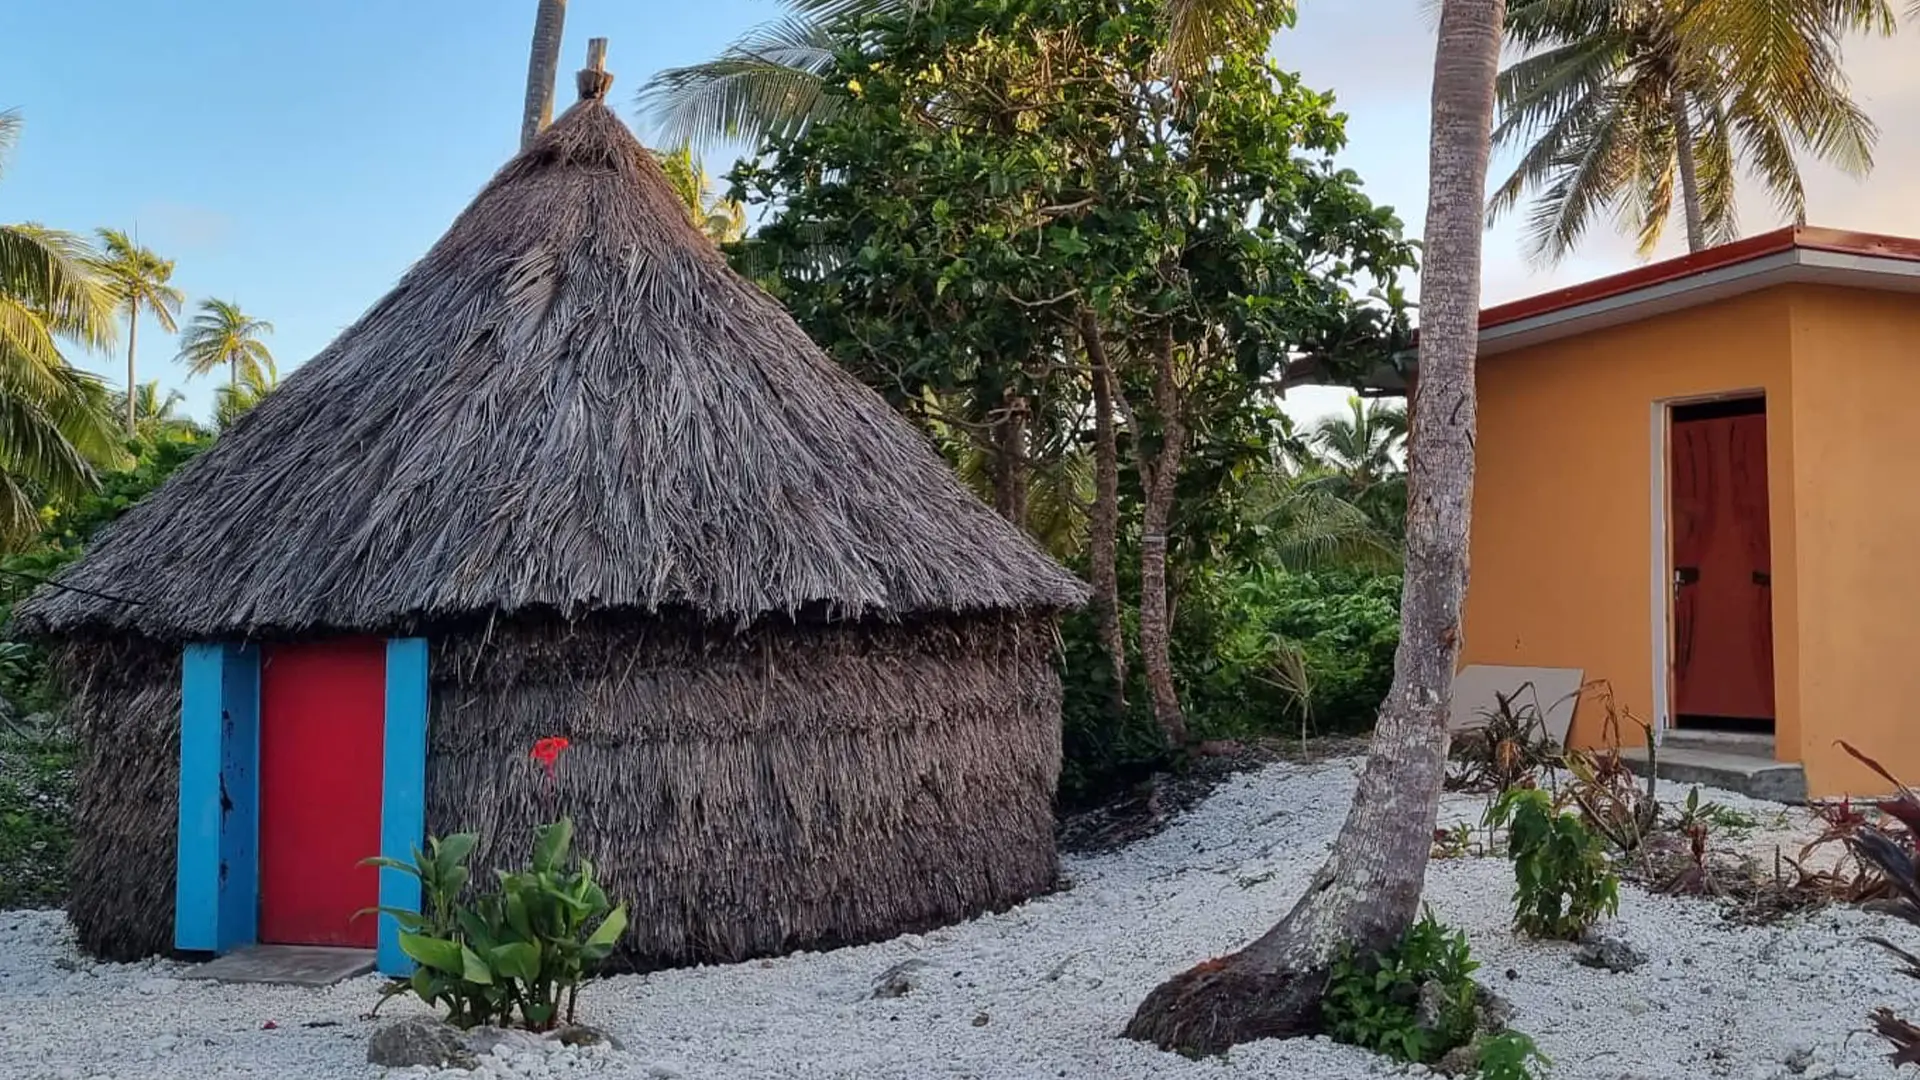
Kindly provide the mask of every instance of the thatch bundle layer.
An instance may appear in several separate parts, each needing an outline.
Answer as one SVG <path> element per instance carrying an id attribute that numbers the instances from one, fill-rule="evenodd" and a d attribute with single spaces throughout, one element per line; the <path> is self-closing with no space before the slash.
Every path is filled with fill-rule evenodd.
<path id="1" fill-rule="evenodd" d="M 687 608 L 720 622 L 821 607 L 846 616 L 1062 607 L 1080 603 L 1085 588 L 961 486 L 922 435 L 824 355 L 769 295 L 737 276 L 691 223 L 653 158 L 602 103 L 583 101 L 503 169 L 398 286 L 205 453 L 120 520 L 59 581 L 80 590 L 42 590 L 15 611 L 26 629 L 59 632 L 111 626 L 171 640 L 321 629 L 379 631 L 481 611 L 547 610 L 571 618 L 595 610 Z"/>

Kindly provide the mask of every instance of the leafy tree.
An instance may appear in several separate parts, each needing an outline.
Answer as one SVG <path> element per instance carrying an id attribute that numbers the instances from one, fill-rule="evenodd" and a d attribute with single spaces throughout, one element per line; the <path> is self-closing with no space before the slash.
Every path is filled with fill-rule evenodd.
<path id="1" fill-rule="evenodd" d="M 261 337 L 273 331 L 272 323 L 247 315 L 232 301 L 206 299 L 180 338 L 181 348 L 176 360 L 187 366 L 190 376 L 204 375 L 223 365 L 228 369 L 230 389 L 237 389 L 243 385 L 271 384 L 277 377 L 274 359 Z"/>
<path id="2" fill-rule="evenodd" d="M 1745 170 L 1761 180 L 1786 218 L 1804 220 L 1805 196 L 1797 155 L 1810 155 L 1858 176 L 1870 171 L 1876 129 L 1849 94 L 1841 56 L 1842 37 L 1852 31 L 1892 33 L 1893 15 L 1886 0 L 1512 0 L 1508 31 L 1512 44 L 1530 52 L 1500 74 L 1497 145 L 1527 147 L 1519 163 L 1490 199 L 1489 216 L 1496 219 L 1516 206 L 1528 189 L 1540 192 L 1528 225 L 1530 252 L 1538 259 L 1554 262 L 1572 250 L 1593 220 L 1607 211 L 1635 230 L 1642 254 L 1650 252 L 1665 230 L 1677 191 L 1692 251 L 1737 236 L 1734 197 L 1737 177 Z"/>
<path id="3" fill-rule="evenodd" d="M 1274 427 L 1268 389 L 1291 358 L 1305 352 L 1354 365 L 1380 353 L 1401 323 L 1389 286 L 1411 257 L 1390 211 L 1372 206 L 1330 158 L 1344 139 L 1328 101 L 1264 61 L 1265 35 L 1253 35 L 1201 77 L 1179 85 L 1157 74 L 1166 12 L 1147 0 L 940 0 L 908 15 L 870 17 L 838 53 L 822 85 L 839 110 L 795 136 L 769 139 L 763 160 L 735 171 L 736 192 L 775 209 L 736 255 L 837 358 L 919 419 L 969 433 L 993 460 L 995 504 L 1025 523 L 1035 458 L 1091 436 L 1095 463 L 1093 576 L 1098 584 L 1118 581 L 1100 562 L 1116 556 L 1120 500 L 1136 508 L 1141 656 L 1155 713 L 1169 743 L 1184 743 L 1186 726 L 1170 664 L 1170 556 L 1182 536 L 1218 543 L 1217 516 L 1235 506 L 1222 492 L 1258 467 Z M 1363 296 L 1362 278 L 1388 285 L 1376 302 Z M 1131 466 L 1122 496 L 1121 457 Z"/>
<path id="4" fill-rule="evenodd" d="M 125 316 L 128 334 L 127 353 L 127 387 L 137 384 L 136 352 L 137 332 L 141 309 L 144 305 L 165 332 L 174 333 L 177 329 L 176 318 L 184 301 L 184 294 L 169 283 L 174 270 L 174 263 L 139 245 L 119 229 L 99 229 L 98 234 L 102 249 L 96 263 L 100 275 L 113 291 Z M 126 431 L 131 434 L 135 429 L 134 401 L 130 396 L 126 401 Z"/>
<path id="5" fill-rule="evenodd" d="M 1189 1053 L 1218 1053 L 1241 1041 L 1313 1032 L 1332 966 L 1339 956 L 1385 952 L 1416 919 L 1445 770 L 1449 697 L 1458 658 L 1474 465 L 1475 379 L 1484 195 L 1505 9 L 1504 0 L 1445 0 L 1441 12 L 1432 95 L 1432 126 L 1418 383 L 1414 404 L 1406 564 L 1393 683 L 1382 706 L 1353 805 L 1327 860 L 1293 909 L 1274 927 L 1239 952 L 1195 966 L 1152 991 L 1126 1028 L 1130 1036 Z"/>
<path id="6" fill-rule="evenodd" d="M 39 531 L 39 505 L 46 495 L 78 495 L 94 486 L 96 466 L 117 464 L 124 455 L 106 391 L 94 377 L 71 366 L 60 351 L 61 339 L 93 347 L 112 342 L 115 297 L 99 279 L 89 251 L 77 237 L 33 224 L 0 225 L 0 543 L 15 545 Z M 0 111 L 0 164 L 17 138 L 20 127 L 18 113 Z"/>

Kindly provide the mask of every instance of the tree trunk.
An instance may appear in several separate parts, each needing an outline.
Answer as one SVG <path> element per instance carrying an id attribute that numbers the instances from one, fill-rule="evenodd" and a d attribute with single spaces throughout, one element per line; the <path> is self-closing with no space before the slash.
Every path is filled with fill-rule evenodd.
<path id="1" fill-rule="evenodd" d="M 136 348 L 139 302 L 137 296 L 129 296 L 129 336 L 127 356 L 127 432 L 130 438 L 135 435 L 137 427 L 136 392 Z"/>
<path id="2" fill-rule="evenodd" d="M 1029 407 L 1027 401 L 1009 389 L 1003 399 L 1003 407 L 995 424 L 995 505 L 1000 514 L 1024 530 L 1027 526 L 1030 483 L 1030 462 L 1028 452 Z"/>
<path id="3" fill-rule="evenodd" d="M 1164 331 L 1155 359 L 1154 398 L 1161 426 L 1161 447 L 1151 458 L 1143 452 L 1136 453 L 1144 494 L 1141 540 L 1141 575 L 1139 617 L 1142 659 L 1155 717 L 1170 748 L 1178 750 L 1187 744 L 1188 734 L 1172 673 L 1170 654 L 1171 629 L 1167 580 L 1167 533 L 1186 436 L 1174 367 L 1174 344 L 1170 329 Z M 1134 436 L 1138 447 L 1141 434 L 1136 430 Z"/>
<path id="4" fill-rule="evenodd" d="M 1122 628 L 1117 569 L 1117 545 L 1119 512 L 1117 435 L 1115 429 L 1110 363 L 1094 312 L 1084 309 L 1079 313 L 1079 328 L 1090 364 L 1094 411 L 1095 492 L 1089 527 L 1089 549 L 1095 613 L 1099 636 L 1109 656 L 1111 673 L 1110 708 L 1118 716 L 1126 707 L 1127 660 L 1126 643 Z"/>
<path id="5" fill-rule="evenodd" d="M 1698 183 L 1694 133 L 1684 90 L 1676 81 L 1670 95 L 1670 109 L 1675 132 L 1677 160 L 1681 180 L 1683 208 L 1690 252 L 1698 252 L 1707 246 L 1701 200 Z"/>
<path id="6" fill-rule="evenodd" d="M 1155 988 L 1128 1025 L 1127 1035 L 1188 1053 L 1215 1054 L 1243 1041 L 1311 1033 L 1320 1026 L 1319 1001 L 1332 960 L 1344 947 L 1372 953 L 1392 944 L 1416 918 L 1444 774 L 1451 682 L 1460 649 L 1459 618 L 1468 575 L 1467 540 L 1473 472 L 1474 378 L 1485 184 L 1505 0 L 1446 0 L 1442 11 L 1435 68 L 1418 385 L 1409 467 L 1410 499 L 1400 642 L 1396 655 L 1394 682 L 1384 702 L 1356 797 L 1330 855 L 1290 914 L 1243 951 L 1201 964 Z"/>
<path id="7" fill-rule="evenodd" d="M 564 28 L 566 0 L 539 0 L 531 46 L 524 103 L 520 148 L 524 151 L 539 132 L 551 123 Z"/>

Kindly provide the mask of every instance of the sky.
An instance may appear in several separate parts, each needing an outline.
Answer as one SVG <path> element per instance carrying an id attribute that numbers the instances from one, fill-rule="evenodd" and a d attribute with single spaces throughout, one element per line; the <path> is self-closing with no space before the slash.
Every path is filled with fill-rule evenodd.
<path id="1" fill-rule="evenodd" d="M 19 108 L 26 130 L 0 177 L 0 221 L 30 221 L 81 232 L 116 226 L 177 263 L 175 282 L 194 304 L 208 296 L 232 300 L 276 327 L 269 343 L 284 373 L 317 352 L 391 287 L 516 149 L 534 0 L 67 0 L 33 3 L 0 3 L 0 108 Z M 1304 0 L 1298 26 L 1275 39 L 1274 56 L 1317 88 L 1330 89 L 1350 118 L 1344 163 L 1418 235 L 1425 203 L 1427 106 L 1434 31 L 1421 0 Z M 1882 128 L 1877 170 L 1863 182 L 1817 166 L 1808 170 L 1810 224 L 1920 236 L 1920 27 L 1898 40 L 1856 42 L 1847 55 L 1858 100 Z M 739 32 L 782 13 L 775 0 L 569 0 L 560 103 L 566 103 L 589 36 L 607 36 L 615 106 L 634 123 L 633 93 L 656 70 L 710 58 Z M 1574 257 L 1551 269 L 1528 265 L 1516 229 L 1504 224 L 1488 234 L 1484 295 L 1493 304 L 1634 266 L 1632 244 L 1602 224 Z M 139 330 L 139 378 L 183 390 L 191 413 L 208 413 L 214 382 L 184 379 L 172 337 L 149 320 Z M 1296 390 L 1289 410 L 1308 417 L 1342 406 L 1343 391 Z M 1741 224 L 1754 233 L 1781 223 L 1764 198 L 1748 191 Z M 125 356 L 81 354 L 75 360 L 122 385 Z M 731 160 L 714 157 L 708 167 L 723 173 Z"/>

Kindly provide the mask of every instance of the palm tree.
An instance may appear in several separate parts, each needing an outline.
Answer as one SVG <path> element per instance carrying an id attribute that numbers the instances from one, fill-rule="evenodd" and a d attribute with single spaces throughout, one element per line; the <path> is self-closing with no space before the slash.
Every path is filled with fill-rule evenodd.
<path id="1" fill-rule="evenodd" d="M 1399 455 L 1408 433 L 1407 414 L 1404 408 L 1385 402 L 1364 400 L 1356 395 L 1348 397 L 1348 414 L 1324 417 L 1316 425 L 1310 437 L 1312 445 L 1319 450 L 1321 461 L 1327 469 L 1342 476 L 1355 494 L 1363 492 L 1400 471 Z"/>
<path id="2" fill-rule="evenodd" d="M 146 306 L 165 332 L 174 333 L 177 329 L 176 318 L 184 301 L 184 293 L 169 284 L 174 268 L 174 263 L 137 244 L 119 229 L 101 229 L 97 232 L 103 249 L 98 261 L 100 274 L 111 286 L 118 297 L 119 306 L 125 315 L 128 332 L 127 357 L 127 387 L 136 386 L 136 356 L 137 328 L 142 306 Z M 136 418 L 133 412 L 133 399 L 127 399 L 126 429 L 129 434 L 135 430 Z"/>
<path id="3" fill-rule="evenodd" d="M 520 146 L 523 151 L 538 133 L 551 122 L 564 29 L 566 0 L 538 0 L 525 91 Z"/>
<path id="4" fill-rule="evenodd" d="M 239 387 L 244 379 L 249 384 L 269 383 L 278 377 L 273 357 L 260 337 L 273 331 L 272 323 L 246 315 L 234 302 L 210 299 L 202 302 L 198 313 L 181 336 L 181 348 L 176 360 L 188 367 L 190 376 L 204 375 L 224 364 L 228 369 L 230 389 Z"/>
<path id="5" fill-rule="evenodd" d="M 59 349 L 62 338 L 92 348 L 113 343 L 115 295 L 99 278 L 89 250 L 78 237 L 32 224 L 0 225 L 0 541 L 11 543 L 35 535 L 40 528 L 39 507 L 46 496 L 79 495 L 96 485 L 96 466 L 118 465 L 126 458 L 110 397 L 97 379 L 72 367 Z M 0 112 L 0 167 L 17 139 L 21 123 L 17 112 Z"/>
<path id="6" fill-rule="evenodd" d="M 214 419 L 216 430 L 223 433 L 258 404 L 278 386 L 278 377 L 270 363 L 264 371 L 257 368 L 250 369 L 237 384 L 219 388 L 216 392 Z"/>
<path id="7" fill-rule="evenodd" d="M 735 200 L 713 194 L 711 179 L 700 162 L 694 157 L 690 146 L 684 145 L 678 150 L 668 153 L 654 151 L 676 194 L 687 207 L 690 220 L 716 244 L 724 244 L 740 239 L 746 231 L 746 215 L 744 206 Z"/>
<path id="8" fill-rule="evenodd" d="M 1444 0 L 1441 11 L 1434 77 L 1417 395 L 1409 467 L 1412 489 L 1401 612 L 1403 626 L 1391 689 L 1383 703 L 1355 798 L 1327 861 L 1289 914 L 1242 951 L 1194 967 L 1154 989 L 1127 1027 L 1128 1035 L 1189 1053 L 1214 1054 L 1249 1039 L 1313 1033 L 1331 966 L 1338 956 L 1376 954 L 1401 937 L 1416 918 L 1445 771 L 1450 690 L 1458 658 L 1474 465 L 1475 375 L 1485 186 L 1502 37 L 1504 0 Z"/>
<path id="9" fill-rule="evenodd" d="M 1604 210 L 1634 229 L 1643 256 L 1657 244 L 1673 211 L 1676 189 L 1692 251 L 1737 236 L 1734 189 L 1741 171 L 1752 172 L 1766 186 L 1783 215 L 1798 222 L 1804 218 L 1805 196 L 1797 155 L 1808 155 L 1860 176 L 1871 170 L 1876 128 L 1851 99 L 1841 60 L 1841 39 L 1850 32 L 1892 33 L 1895 22 L 1885 0 L 1514 0 L 1508 24 L 1510 43 L 1530 53 L 1500 74 L 1497 146 L 1525 145 L 1525 154 L 1488 203 L 1490 222 L 1512 209 L 1529 189 L 1540 193 L 1528 220 L 1529 255 L 1547 263 L 1565 256 Z"/>
<path id="10" fill-rule="evenodd" d="M 138 438 L 149 439 L 194 430 L 196 426 L 192 420 L 179 414 L 176 409 L 186 400 L 178 390 L 169 389 L 163 392 L 158 380 L 150 380 L 136 385 L 131 404 L 132 412 L 136 419 L 134 433 Z M 125 413 L 128 403 L 124 394 L 115 394 L 115 412 Z"/>

